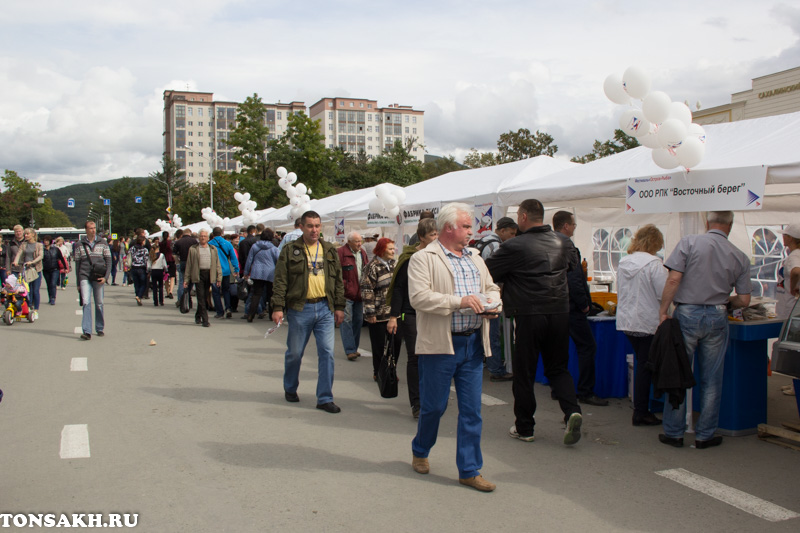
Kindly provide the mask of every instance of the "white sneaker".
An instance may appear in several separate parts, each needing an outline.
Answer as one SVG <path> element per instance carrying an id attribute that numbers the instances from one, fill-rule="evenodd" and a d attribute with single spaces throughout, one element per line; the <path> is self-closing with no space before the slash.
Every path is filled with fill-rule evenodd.
<path id="1" fill-rule="evenodd" d="M 515 425 L 510 427 L 509 432 L 510 437 L 518 439 L 525 442 L 532 442 L 536 439 L 533 435 L 529 436 L 523 436 L 518 433 Z"/>
<path id="2" fill-rule="evenodd" d="M 564 438 L 564 445 L 573 445 L 579 441 L 581 437 L 581 433 L 582 417 L 580 413 L 572 413 L 567 422 Z"/>
<path id="3" fill-rule="evenodd" d="M 38 311 L 33 311 L 33 316 L 34 322 L 36 319 L 37 321 L 39 317 L 38 315 Z"/>

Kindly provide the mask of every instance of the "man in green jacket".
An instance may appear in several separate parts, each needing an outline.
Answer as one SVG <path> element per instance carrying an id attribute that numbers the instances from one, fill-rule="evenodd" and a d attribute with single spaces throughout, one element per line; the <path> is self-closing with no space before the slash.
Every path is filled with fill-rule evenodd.
<path id="1" fill-rule="evenodd" d="M 273 309 L 272 319 L 277 325 L 283 321 L 285 310 L 289 328 L 287 338 L 284 379 L 285 398 L 289 402 L 298 402 L 299 373 L 302 359 L 309 336 L 313 331 L 317 345 L 318 359 L 317 408 L 330 413 L 338 413 L 341 409 L 333 402 L 332 387 L 334 372 L 334 337 L 335 325 L 340 325 L 344 317 L 345 302 L 341 266 L 338 255 L 333 245 L 320 240 L 321 224 L 320 215 L 313 211 L 308 211 L 300 217 L 302 237 L 286 244 L 281 251 L 275 270 L 272 301 Z"/>

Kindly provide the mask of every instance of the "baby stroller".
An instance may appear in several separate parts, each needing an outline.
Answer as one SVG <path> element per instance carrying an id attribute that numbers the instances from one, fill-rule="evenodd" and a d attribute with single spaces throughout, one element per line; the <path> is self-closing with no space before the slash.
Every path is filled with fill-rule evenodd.
<path id="1" fill-rule="evenodd" d="M 28 286 L 24 279 L 18 278 L 13 274 L 8 276 L 4 284 L 0 290 L 0 302 L 3 312 L 2 317 L 4 323 L 10 326 L 16 321 L 26 318 L 30 322 L 35 321 L 34 314 L 29 308 L 27 300 Z"/>

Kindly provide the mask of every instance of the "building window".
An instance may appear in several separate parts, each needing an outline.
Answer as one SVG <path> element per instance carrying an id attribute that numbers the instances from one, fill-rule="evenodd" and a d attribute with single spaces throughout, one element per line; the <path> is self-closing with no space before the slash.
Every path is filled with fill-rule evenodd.
<path id="1" fill-rule="evenodd" d="M 277 114 L 277 120 L 282 120 L 282 112 L 278 111 Z"/>
<path id="2" fill-rule="evenodd" d="M 372 109 L 372 104 L 370 103 L 368 103 L 367 107 L 369 108 L 367 109 Z"/>
<path id="3" fill-rule="evenodd" d="M 192 121 L 188 121 L 188 126 L 193 126 L 193 122 Z"/>
<path id="4" fill-rule="evenodd" d="M 188 166 L 191 167 L 193 167 L 193 162 L 188 162 Z"/>
<path id="5" fill-rule="evenodd" d="M 350 107 L 354 107 L 354 102 L 350 102 Z"/>
<path id="6" fill-rule="evenodd" d="M 198 117 L 202 117 L 203 115 L 203 108 L 198 108 L 197 111 L 198 111 L 197 115 Z M 202 123 L 201 124 L 202 126 Z"/>
<path id="7" fill-rule="evenodd" d="M 409 121 L 409 117 L 407 114 L 405 117 L 405 122 L 408 123 Z"/>
<path id="8" fill-rule="evenodd" d="M 364 103 L 362 101 L 359 105 L 360 108 L 363 108 L 364 107 Z"/>
<path id="9" fill-rule="evenodd" d="M 417 122 L 417 118 L 418 117 L 414 116 L 412 118 L 412 123 L 416 124 Z"/>
<path id="10" fill-rule="evenodd" d="M 334 113 L 331 111 L 329 111 L 328 114 L 328 120 L 333 120 L 334 118 Z"/>
<path id="11" fill-rule="evenodd" d="M 188 136 L 193 136 L 193 132 L 191 131 L 189 131 L 187 132 Z"/>
<path id="12" fill-rule="evenodd" d="M 204 165 L 204 163 L 202 162 L 198 162 L 198 166 L 201 167 L 205 166 Z"/>
<path id="13" fill-rule="evenodd" d="M 346 124 L 344 123 L 339 123 L 338 126 L 338 132 L 340 133 L 344 133 L 346 130 Z"/>
<path id="14" fill-rule="evenodd" d="M 328 103 L 329 107 L 333 107 L 334 104 L 333 101 L 329 101 Z"/>
<path id="15" fill-rule="evenodd" d="M 368 114 L 367 115 L 367 121 L 371 122 L 372 120 L 372 114 L 370 113 Z"/>
<path id="16" fill-rule="evenodd" d="M 191 141 L 186 144 L 190 147 L 194 146 L 193 145 L 193 144 Z"/>
<path id="17" fill-rule="evenodd" d="M 200 178 L 204 177 L 204 173 L 202 172 L 200 172 L 199 175 L 199 177 L 202 177 Z"/>
<path id="18" fill-rule="evenodd" d="M 368 132 L 372 132 L 372 126 L 368 126 L 367 129 Z"/>
<path id="19" fill-rule="evenodd" d="M 198 124 L 199 127 L 202 127 L 203 126 L 203 122 L 201 121 L 199 121 Z"/>
<path id="20" fill-rule="evenodd" d="M 405 134 L 408 134 L 409 132 L 409 127 L 405 127 L 404 132 L 405 130 Z"/>
<path id="21" fill-rule="evenodd" d="M 186 115 L 186 106 L 182 105 L 177 105 L 176 108 L 176 117 L 185 117 Z"/>
<path id="22" fill-rule="evenodd" d="M 202 137 L 203 136 L 203 132 L 201 131 L 199 131 L 198 134 L 199 137 Z"/>
<path id="23" fill-rule="evenodd" d="M 417 134 L 417 128 L 412 128 L 412 132 L 413 134 Z"/>
<path id="24" fill-rule="evenodd" d="M 203 146 L 203 142 L 198 142 L 198 146 L 202 147 Z M 202 154 L 203 153 L 199 154 L 202 155 Z"/>
<path id="25" fill-rule="evenodd" d="M 192 116 L 193 114 L 193 108 L 189 107 L 187 109 L 187 116 Z"/>
<path id="26" fill-rule="evenodd" d="M 189 172 L 188 175 L 190 178 L 193 177 L 193 172 Z"/>
<path id="27" fill-rule="evenodd" d="M 333 131 L 334 127 L 333 129 L 334 124 L 332 122 L 328 124 L 328 129 L 329 131 Z"/>

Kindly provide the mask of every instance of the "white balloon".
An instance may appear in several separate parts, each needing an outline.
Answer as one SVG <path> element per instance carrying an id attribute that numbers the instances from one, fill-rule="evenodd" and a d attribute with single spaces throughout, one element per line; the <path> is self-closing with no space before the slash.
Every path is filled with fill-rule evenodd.
<path id="1" fill-rule="evenodd" d="M 626 105 L 630 103 L 630 96 L 624 91 L 622 80 L 622 76 L 618 74 L 610 74 L 604 82 L 604 92 L 608 99 L 617 104 Z"/>
<path id="2" fill-rule="evenodd" d="M 389 210 L 388 215 L 388 216 L 392 218 L 396 217 L 399 213 L 400 211 L 400 207 L 398 206 L 394 206 Z"/>
<path id="3" fill-rule="evenodd" d="M 388 183 L 384 183 L 379 185 L 375 188 L 375 192 L 376 196 L 382 200 L 388 195 L 392 193 Z"/>
<path id="4" fill-rule="evenodd" d="M 285 190 L 291 185 L 288 180 L 285 177 L 278 180 L 279 187 L 284 190 Z"/>
<path id="5" fill-rule="evenodd" d="M 371 199 L 368 205 L 369 211 L 372 212 L 379 212 L 383 209 L 383 204 L 379 198 L 376 197 Z"/>
<path id="6" fill-rule="evenodd" d="M 679 120 L 673 118 L 669 118 L 662 123 L 659 128 L 658 135 L 660 141 L 665 147 L 675 149 L 680 146 L 686 136 L 687 130 L 686 125 Z"/>
<path id="7" fill-rule="evenodd" d="M 290 185 L 286 190 L 287 197 L 290 198 L 297 196 L 297 192 L 295 187 Z"/>
<path id="8" fill-rule="evenodd" d="M 304 194 L 303 196 L 302 194 L 303 203 L 309 203 L 310 205 L 310 200 L 311 200 L 310 196 L 308 194 Z"/>
<path id="9" fill-rule="evenodd" d="M 311 210 L 311 208 L 310 203 L 302 203 L 301 206 L 302 212 L 301 214 L 306 212 L 307 211 Z"/>
<path id="10" fill-rule="evenodd" d="M 397 205 L 401 205 L 405 202 L 406 196 L 404 189 L 398 187 L 394 191 L 394 195 L 397 201 Z"/>
<path id="11" fill-rule="evenodd" d="M 281 166 L 282 167 L 278 167 L 276 172 L 277 172 L 278 177 L 282 179 L 287 177 L 287 170 L 285 167 Z"/>
<path id="12" fill-rule="evenodd" d="M 242 196 L 244 201 L 249 201 L 251 197 L 250 193 L 248 192 L 244 192 Z"/>
<path id="13" fill-rule="evenodd" d="M 292 172 L 290 172 L 286 176 L 290 183 L 290 184 L 294 184 L 297 180 L 297 176 L 296 173 Z"/>
<path id="14" fill-rule="evenodd" d="M 623 86 L 626 92 L 633 98 L 642 99 L 646 97 L 650 90 L 651 84 L 649 77 L 642 69 L 632 66 L 625 71 L 622 77 Z"/>
<path id="15" fill-rule="evenodd" d="M 655 164 L 664 169 L 672 169 L 681 165 L 674 153 L 666 149 L 654 149 L 652 152 L 652 158 Z"/>
<path id="16" fill-rule="evenodd" d="M 646 135 L 638 138 L 638 140 L 642 145 L 652 149 L 661 148 L 661 145 L 657 134 L 653 133 L 650 133 Z"/>
<path id="17" fill-rule="evenodd" d="M 705 150 L 705 145 L 696 137 L 691 136 L 686 138 L 680 147 L 676 151 L 677 158 L 681 165 L 687 168 L 694 168 L 700 163 L 704 156 Z"/>
<path id="18" fill-rule="evenodd" d="M 295 196 L 291 198 L 289 203 L 294 207 L 298 207 L 302 204 L 302 200 L 299 196 Z"/>
<path id="19" fill-rule="evenodd" d="M 620 118 L 620 128 L 628 135 L 635 137 L 646 136 L 650 131 L 650 122 L 644 118 L 644 114 L 639 109 L 632 109 L 624 112 Z"/>
<path id="20" fill-rule="evenodd" d="M 669 118 L 671 101 L 670 97 L 665 93 L 661 91 L 653 91 L 644 98 L 642 108 L 646 118 L 652 123 L 658 124 Z"/>
<path id="21" fill-rule="evenodd" d="M 389 194 L 390 195 L 385 196 L 382 201 L 383 205 L 386 209 L 390 209 L 397 206 L 397 202 L 395 197 L 393 195 Z"/>
<path id="22" fill-rule="evenodd" d="M 253 210 L 255 210 L 257 206 L 257 202 L 253 201 L 255 200 L 250 200 L 248 203 L 248 209 L 252 211 Z"/>
<path id="23" fill-rule="evenodd" d="M 302 183 L 298 183 L 295 187 L 299 195 L 303 195 L 306 194 L 307 190 L 307 186 Z"/>
<path id="24" fill-rule="evenodd" d="M 300 217 L 303 213 L 302 209 L 298 206 L 294 206 L 296 207 L 292 207 L 291 211 L 290 211 L 292 219 L 296 219 Z"/>
<path id="25" fill-rule="evenodd" d="M 242 202 L 242 193 L 238 192 L 237 191 L 234 195 L 234 199 L 238 202 Z"/>
<path id="26" fill-rule="evenodd" d="M 669 118 L 674 119 L 681 121 L 684 125 L 688 127 L 692 122 L 692 114 L 690 109 L 685 103 L 681 102 L 672 102 L 670 106 L 670 111 Z"/>
<path id="27" fill-rule="evenodd" d="M 706 137 L 706 133 L 703 127 L 695 123 L 691 123 L 687 129 L 687 137 L 695 137 L 699 139 L 705 145 Z"/>

